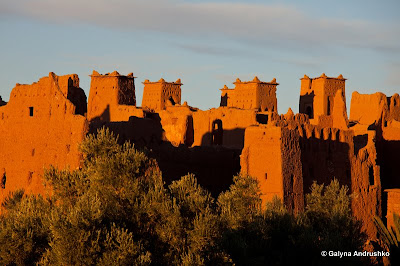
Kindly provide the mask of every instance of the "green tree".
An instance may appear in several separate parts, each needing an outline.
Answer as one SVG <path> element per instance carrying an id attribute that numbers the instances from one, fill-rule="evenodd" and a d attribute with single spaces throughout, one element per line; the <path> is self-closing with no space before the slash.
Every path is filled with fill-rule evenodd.
<path id="1" fill-rule="evenodd" d="M 90 135 L 83 141 L 81 148 L 84 158 L 82 169 L 71 172 L 52 168 L 44 175 L 54 190 L 54 198 L 57 202 L 56 207 L 52 209 L 49 220 L 51 237 L 49 247 L 41 260 L 42 264 L 94 264 L 105 263 L 117 259 L 123 264 L 143 265 L 148 264 L 184 264 L 188 265 L 215 264 L 226 260 L 226 254 L 219 249 L 216 239 L 220 237 L 220 224 L 214 201 L 209 192 L 200 187 L 194 175 L 187 175 L 165 188 L 160 172 L 155 161 L 151 160 L 142 152 L 135 150 L 132 144 L 118 145 L 117 139 L 108 129 L 101 129 L 96 136 Z"/>
<path id="2" fill-rule="evenodd" d="M 309 245 L 309 249 L 314 255 L 313 259 L 322 263 L 328 263 L 335 264 L 341 262 L 333 258 L 324 258 L 320 256 L 320 251 L 347 251 L 351 252 L 363 250 L 363 246 L 368 237 L 362 230 L 362 223 L 352 216 L 350 204 L 351 199 L 351 195 L 349 195 L 347 186 L 340 186 L 338 180 L 334 178 L 328 186 L 318 185 L 315 181 L 311 188 L 311 193 L 306 195 L 306 209 L 303 215 L 299 215 L 299 223 L 305 227 L 305 233 L 301 241 Z M 348 257 L 340 260 L 347 263 L 358 264 L 366 262 L 359 259 L 361 258 Z"/>
<path id="3" fill-rule="evenodd" d="M 43 253 L 49 246 L 50 231 L 47 219 L 52 203 L 40 196 L 24 195 L 24 190 L 17 190 L 8 196 L 2 204 L 2 213 L 0 217 L 0 265 L 7 265 L 13 264 L 22 265 L 26 265 L 33 264 L 39 260 Z"/>
<path id="4" fill-rule="evenodd" d="M 23 191 L 16 191 L 4 201 L 0 218 L 0 264 L 9 265 L 17 264 L 68 265 L 83 264 L 116 265 L 230 265 L 283 265 L 303 263 L 316 264 L 329 263 L 320 256 L 320 250 L 359 250 L 365 239 L 360 230 L 361 226 L 351 215 L 348 188 L 341 187 L 336 179 L 328 186 L 313 184 L 310 194 L 306 196 L 307 204 L 305 212 L 297 216 L 287 212 L 280 200 L 276 197 L 262 209 L 260 188 L 256 179 L 246 176 L 234 176 L 232 185 L 215 200 L 209 193 L 199 185 L 194 175 L 189 174 L 165 186 L 156 162 L 130 144 L 119 145 L 117 137 L 107 129 L 101 129 L 94 135 L 88 135 L 79 148 L 83 155 L 82 168 L 73 171 L 56 169 L 52 167 L 45 172 L 46 185 L 53 189 L 52 197 L 24 195 Z"/>

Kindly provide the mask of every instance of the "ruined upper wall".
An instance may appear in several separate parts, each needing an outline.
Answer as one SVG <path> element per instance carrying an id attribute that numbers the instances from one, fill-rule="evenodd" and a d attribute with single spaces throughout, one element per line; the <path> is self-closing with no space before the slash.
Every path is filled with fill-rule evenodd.
<path id="1" fill-rule="evenodd" d="M 168 106 L 172 106 L 177 104 L 181 104 L 181 86 L 182 84 L 180 79 L 174 82 L 167 82 L 163 79 L 158 80 L 160 81 L 155 82 L 151 82 L 148 80 L 143 81 L 144 87 L 142 103 L 142 108 L 147 109 L 154 111 L 159 110 L 164 110 Z"/>
<path id="2" fill-rule="evenodd" d="M 242 109 L 254 109 L 264 111 L 277 112 L 276 86 L 279 85 L 274 78 L 271 82 L 262 82 L 256 76 L 252 81 L 242 81 L 238 79 L 232 84 L 235 84 L 235 89 L 230 89 L 225 86 L 221 91 L 221 106 L 235 107 Z"/>
<path id="3" fill-rule="evenodd" d="M 350 120 L 356 121 L 360 124 L 369 125 L 373 124 L 381 119 L 383 115 L 387 112 L 388 107 L 387 98 L 384 94 L 379 92 L 372 94 L 361 94 L 355 91 L 352 95 L 350 111 Z"/>
<path id="4" fill-rule="evenodd" d="M 79 80 L 76 75 L 58 76 L 51 72 L 48 77 L 44 77 L 30 85 L 16 85 L 11 93 L 9 102 L 0 108 L 0 167 L 2 182 L 2 188 L 0 188 L 0 202 L 9 192 L 23 187 L 27 192 L 38 193 L 44 193 L 42 174 L 44 168 L 53 165 L 61 168 L 68 167 L 73 170 L 80 165 L 80 154 L 78 150 L 78 145 L 84 137 L 87 131 L 87 121 L 84 116 L 76 114 L 77 107 L 68 98 L 72 88 L 79 88 Z"/>

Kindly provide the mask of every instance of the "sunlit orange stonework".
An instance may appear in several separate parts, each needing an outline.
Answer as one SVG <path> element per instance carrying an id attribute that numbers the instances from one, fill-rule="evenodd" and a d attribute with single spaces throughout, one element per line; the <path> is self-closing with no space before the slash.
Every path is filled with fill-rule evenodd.
<path id="1" fill-rule="evenodd" d="M 305 194 L 309 192 L 313 181 L 328 184 L 334 177 L 342 184 L 348 186 L 353 194 L 352 209 L 355 216 L 364 222 L 364 228 L 371 237 L 375 237 L 377 233 L 371 217 L 388 214 L 388 224 L 392 223 L 391 214 L 400 212 L 397 202 L 400 185 L 400 164 L 396 155 L 400 149 L 400 99 L 398 94 L 388 97 L 381 93 L 366 95 L 353 92 L 349 118 L 347 114 L 345 91 L 345 78 L 341 75 L 335 78 L 324 75 L 312 79 L 305 75 L 301 78 L 299 112 L 295 115 L 290 108 L 286 114 L 278 115 L 276 92 L 278 84 L 274 78 L 271 82 L 263 82 L 256 77 L 251 81 L 235 80 L 233 90 L 225 86 L 221 91 L 221 107 L 203 111 L 181 102 L 181 80 L 166 82 L 163 78 L 156 82 L 144 81 L 143 103 L 141 107 L 136 106 L 135 86 L 133 73 L 123 76 L 116 71 L 103 75 L 93 71 L 88 104 L 77 75 L 58 76 L 53 73 L 30 85 L 17 85 L 12 91 L 8 104 L 0 100 L 0 172 L 0 202 L 10 192 L 23 187 L 28 193 L 45 193 L 43 178 L 44 169 L 52 165 L 61 168 L 77 169 L 82 159 L 77 147 L 86 134 L 106 125 L 119 136 L 120 142 L 129 140 L 139 148 L 146 147 L 150 156 L 156 158 L 167 183 L 191 171 L 196 175 L 200 183 L 215 194 L 228 187 L 232 181 L 232 175 L 240 173 L 251 175 L 259 180 L 264 203 L 276 196 L 280 197 L 289 211 L 297 213 L 303 210 L 305 205 Z"/>

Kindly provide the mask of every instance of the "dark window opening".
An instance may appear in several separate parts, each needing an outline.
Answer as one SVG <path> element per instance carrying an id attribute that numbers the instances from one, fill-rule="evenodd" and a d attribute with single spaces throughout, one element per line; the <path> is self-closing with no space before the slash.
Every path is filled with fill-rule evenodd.
<path id="1" fill-rule="evenodd" d="M 0 185 L 2 189 L 5 189 L 6 181 L 6 173 L 3 173 L 3 175 L 1 179 Z"/>
<path id="2" fill-rule="evenodd" d="M 34 111 L 34 107 L 29 107 L 29 116 L 31 116 L 32 118 Z"/>
<path id="3" fill-rule="evenodd" d="M 228 104 L 228 95 L 226 94 L 223 96 L 221 96 L 220 106 L 222 107 L 223 106 L 227 106 Z"/>
<path id="4" fill-rule="evenodd" d="M 369 183 L 372 187 L 373 186 L 375 182 L 374 181 L 374 170 L 372 165 L 370 168 L 369 166 Z"/>
<path id="5" fill-rule="evenodd" d="M 256 121 L 261 124 L 267 124 L 268 122 L 268 115 L 264 114 L 256 114 Z"/>
<path id="6" fill-rule="evenodd" d="M 329 96 L 327 99 L 327 115 L 330 115 L 331 113 L 331 104 Z"/>
<path id="7" fill-rule="evenodd" d="M 168 99 L 172 106 L 173 105 L 174 107 L 175 103 L 175 102 L 173 98 L 171 97 L 173 96 L 169 97 L 169 99 Z"/>
<path id="8" fill-rule="evenodd" d="M 223 141 L 223 132 L 222 121 L 219 119 L 218 119 L 214 121 L 212 125 L 212 144 L 215 145 L 222 145 Z"/>
<path id="9" fill-rule="evenodd" d="M 265 179 L 266 181 L 268 176 L 266 172 L 265 174 Z"/>

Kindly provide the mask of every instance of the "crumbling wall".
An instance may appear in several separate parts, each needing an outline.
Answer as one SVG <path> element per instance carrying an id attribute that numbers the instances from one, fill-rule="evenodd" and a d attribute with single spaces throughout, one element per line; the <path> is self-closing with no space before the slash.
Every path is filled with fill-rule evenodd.
<path id="1" fill-rule="evenodd" d="M 304 208 L 304 201 L 301 164 L 300 155 L 299 136 L 297 132 L 289 129 L 270 125 L 266 126 L 261 126 L 247 127 L 245 134 L 245 145 L 242 151 L 241 160 L 241 172 L 257 178 L 261 188 L 263 204 L 268 201 L 271 201 L 274 196 L 281 198 L 289 210 L 297 213 Z"/>
<path id="2" fill-rule="evenodd" d="M 373 94 L 360 94 L 355 91 L 352 95 L 350 111 L 350 120 L 356 121 L 360 124 L 366 125 L 370 125 L 375 123 L 381 119 L 383 115 L 387 112 L 388 105 L 386 96 L 382 93 L 378 92 Z"/>
<path id="3" fill-rule="evenodd" d="M 55 78 L 58 82 L 60 89 L 65 97 L 72 103 L 74 104 L 76 108 L 75 110 L 75 114 L 79 114 L 85 116 L 86 116 L 87 110 L 87 99 L 84 91 L 79 86 L 79 78 L 77 74 L 70 74 L 72 75 L 56 76 L 55 77 Z"/>
<path id="4" fill-rule="evenodd" d="M 224 107 L 231 106 L 229 107 L 233 106 L 233 102 L 235 101 L 235 90 L 233 89 L 228 88 L 225 84 L 224 86 L 221 90 L 221 94 L 220 107 Z"/>
<path id="5" fill-rule="evenodd" d="M 344 129 L 348 129 L 348 125 L 349 123 L 348 119 L 346 106 L 344 94 L 341 89 L 335 92 L 337 93 L 336 94 L 334 100 L 334 104 L 332 112 L 332 122 L 333 128 Z"/>
<path id="6" fill-rule="evenodd" d="M 87 119 L 83 116 L 75 114 L 77 109 L 83 110 L 85 106 L 75 106 L 68 98 L 71 86 L 71 79 L 74 88 L 79 88 L 79 80 L 76 75 L 58 76 L 51 72 L 48 77 L 44 77 L 30 85 L 23 85 L 17 84 L 12 90 L 9 102 L 0 108 L 0 164 L 2 184 L 0 188 L 0 202 L 10 192 L 23 187 L 29 193 L 44 193 L 43 180 L 43 169 L 52 165 L 61 168 L 66 168 L 74 169 L 80 165 L 80 154 L 78 150 L 78 145 L 83 139 L 87 131 Z"/>
<path id="7" fill-rule="evenodd" d="M 164 140 L 169 141 L 172 145 L 177 146 L 183 144 L 190 147 L 193 144 L 194 140 L 193 113 L 188 106 L 171 106 L 166 108 L 166 110 L 160 110 L 159 115 L 161 124 L 164 131 Z"/>
<path id="8" fill-rule="evenodd" d="M 301 160 L 302 161 L 304 193 L 309 193 L 311 185 L 315 181 L 319 184 L 323 183 L 327 185 L 335 178 L 339 181 L 341 185 L 347 185 L 350 189 L 351 185 L 351 162 L 350 158 L 353 145 L 352 132 L 344 131 L 331 128 L 325 128 L 308 124 L 304 124 L 297 128 L 300 136 Z"/>
<path id="9" fill-rule="evenodd" d="M 354 216 L 363 222 L 363 228 L 371 238 L 375 238 L 377 234 L 376 228 L 373 222 L 373 216 L 382 216 L 382 197 L 381 192 L 382 188 L 381 181 L 381 169 L 377 162 L 376 131 L 368 130 L 363 134 L 354 136 L 354 156 L 351 157 L 352 162 L 351 166 L 352 178 L 351 191 L 353 195 L 352 204 L 352 208 Z"/>
<path id="10" fill-rule="evenodd" d="M 388 120 L 393 120 L 400 121 L 400 98 L 399 94 L 395 93 L 392 97 L 388 97 L 389 107 L 389 115 Z"/>

